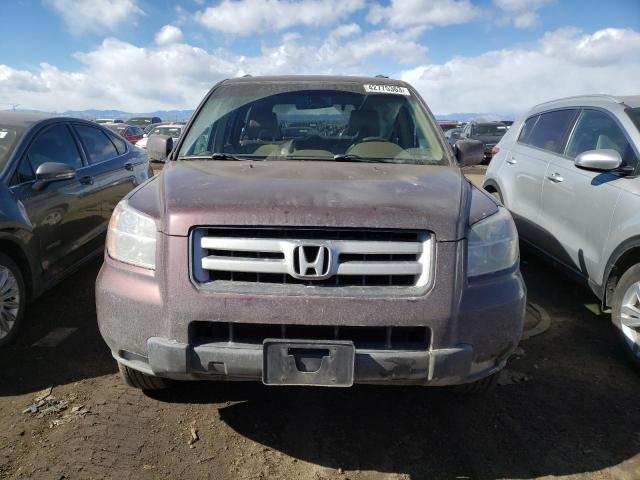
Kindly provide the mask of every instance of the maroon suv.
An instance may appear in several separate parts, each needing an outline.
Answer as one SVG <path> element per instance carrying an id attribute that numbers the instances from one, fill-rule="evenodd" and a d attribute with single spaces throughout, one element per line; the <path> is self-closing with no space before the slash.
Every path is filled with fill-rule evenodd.
<path id="1" fill-rule="evenodd" d="M 479 390 L 489 385 L 521 338 L 526 292 L 519 270 L 518 239 L 511 216 L 491 196 L 469 184 L 459 168 L 482 160 L 482 143 L 470 140 L 459 141 L 451 150 L 419 94 L 406 83 L 380 78 L 334 77 L 248 77 L 221 82 L 208 93 L 175 146 L 170 136 L 149 137 L 148 150 L 152 158 L 170 156 L 163 171 L 127 196 L 117 208 L 110 222 L 105 260 L 96 285 L 98 319 L 101 332 L 128 384 L 145 389 L 165 387 L 168 380 L 257 380 L 269 385 L 349 386 L 355 383 L 442 385 L 465 385 L 466 390 Z"/>

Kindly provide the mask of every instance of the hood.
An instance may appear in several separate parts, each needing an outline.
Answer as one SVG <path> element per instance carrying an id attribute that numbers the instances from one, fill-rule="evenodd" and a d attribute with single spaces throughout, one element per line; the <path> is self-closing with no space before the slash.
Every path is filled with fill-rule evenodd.
<path id="1" fill-rule="evenodd" d="M 436 233 L 437 240 L 458 240 L 464 236 L 465 215 L 460 215 L 461 209 L 466 209 L 469 186 L 458 167 L 307 161 L 275 161 L 255 162 L 233 161 L 172 161 L 167 163 L 159 177 L 134 193 L 129 200 L 132 206 L 159 219 L 159 229 L 169 235 L 187 236 L 194 225 L 223 225 L 345 227 L 431 230 Z"/>

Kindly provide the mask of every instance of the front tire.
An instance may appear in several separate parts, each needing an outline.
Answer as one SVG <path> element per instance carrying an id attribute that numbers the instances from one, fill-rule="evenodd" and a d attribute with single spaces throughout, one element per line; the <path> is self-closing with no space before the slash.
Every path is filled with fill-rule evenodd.
<path id="1" fill-rule="evenodd" d="M 169 381 L 163 378 L 148 375 L 126 366 L 121 363 L 118 363 L 119 370 L 122 378 L 125 384 L 131 387 L 143 390 L 157 390 L 164 389 L 169 387 Z"/>
<path id="2" fill-rule="evenodd" d="M 0 348 L 10 343 L 16 336 L 22 324 L 26 305 L 26 290 L 21 270 L 13 260 L 4 254 L 0 254 Z"/>
<path id="3" fill-rule="evenodd" d="M 626 354 L 637 367 L 640 368 L 640 264 L 636 264 L 624 273 L 616 286 L 613 297 L 612 308 L 612 321 L 618 330 L 622 345 Z"/>

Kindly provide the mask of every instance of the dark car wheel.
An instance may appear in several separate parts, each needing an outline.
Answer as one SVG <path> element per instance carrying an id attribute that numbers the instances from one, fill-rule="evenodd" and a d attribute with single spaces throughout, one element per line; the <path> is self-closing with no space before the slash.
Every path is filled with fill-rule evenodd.
<path id="1" fill-rule="evenodd" d="M 625 272 L 620 279 L 615 289 L 612 304 L 612 320 L 614 324 L 618 329 L 622 344 L 626 353 L 637 366 L 640 367 L 640 264 L 636 264 Z"/>
<path id="2" fill-rule="evenodd" d="M 144 390 L 156 390 L 168 388 L 170 385 L 169 381 L 163 378 L 148 375 L 128 367 L 120 363 L 118 363 L 120 373 L 123 380 L 128 386 Z"/>
<path id="3" fill-rule="evenodd" d="M 0 254 L 0 347 L 7 345 L 16 335 L 20 327 L 23 320 L 26 301 L 26 290 L 21 270 L 19 268 L 12 259 L 3 254 Z"/>

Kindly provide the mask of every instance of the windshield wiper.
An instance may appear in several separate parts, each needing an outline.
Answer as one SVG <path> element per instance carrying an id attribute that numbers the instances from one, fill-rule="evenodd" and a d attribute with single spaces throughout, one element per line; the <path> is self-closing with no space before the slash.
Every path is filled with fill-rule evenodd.
<path id="1" fill-rule="evenodd" d="M 352 154 L 338 154 L 333 156 L 333 160 L 337 162 L 349 162 L 353 161 L 355 162 L 378 163 L 388 163 L 388 161 L 394 159 L 375 158 L 367 157 L 363 157 L 358 155 Z"/>
<path id="2" fill-rule="evenodd" d="M 247 158 L 241 158 L 227 153 L 219 152 L 205 155 L 192 155 L 182 156 L 177 159 L 200 159 L 221 160 L 234 160 L 241 161 L 252 160 Z"/>

